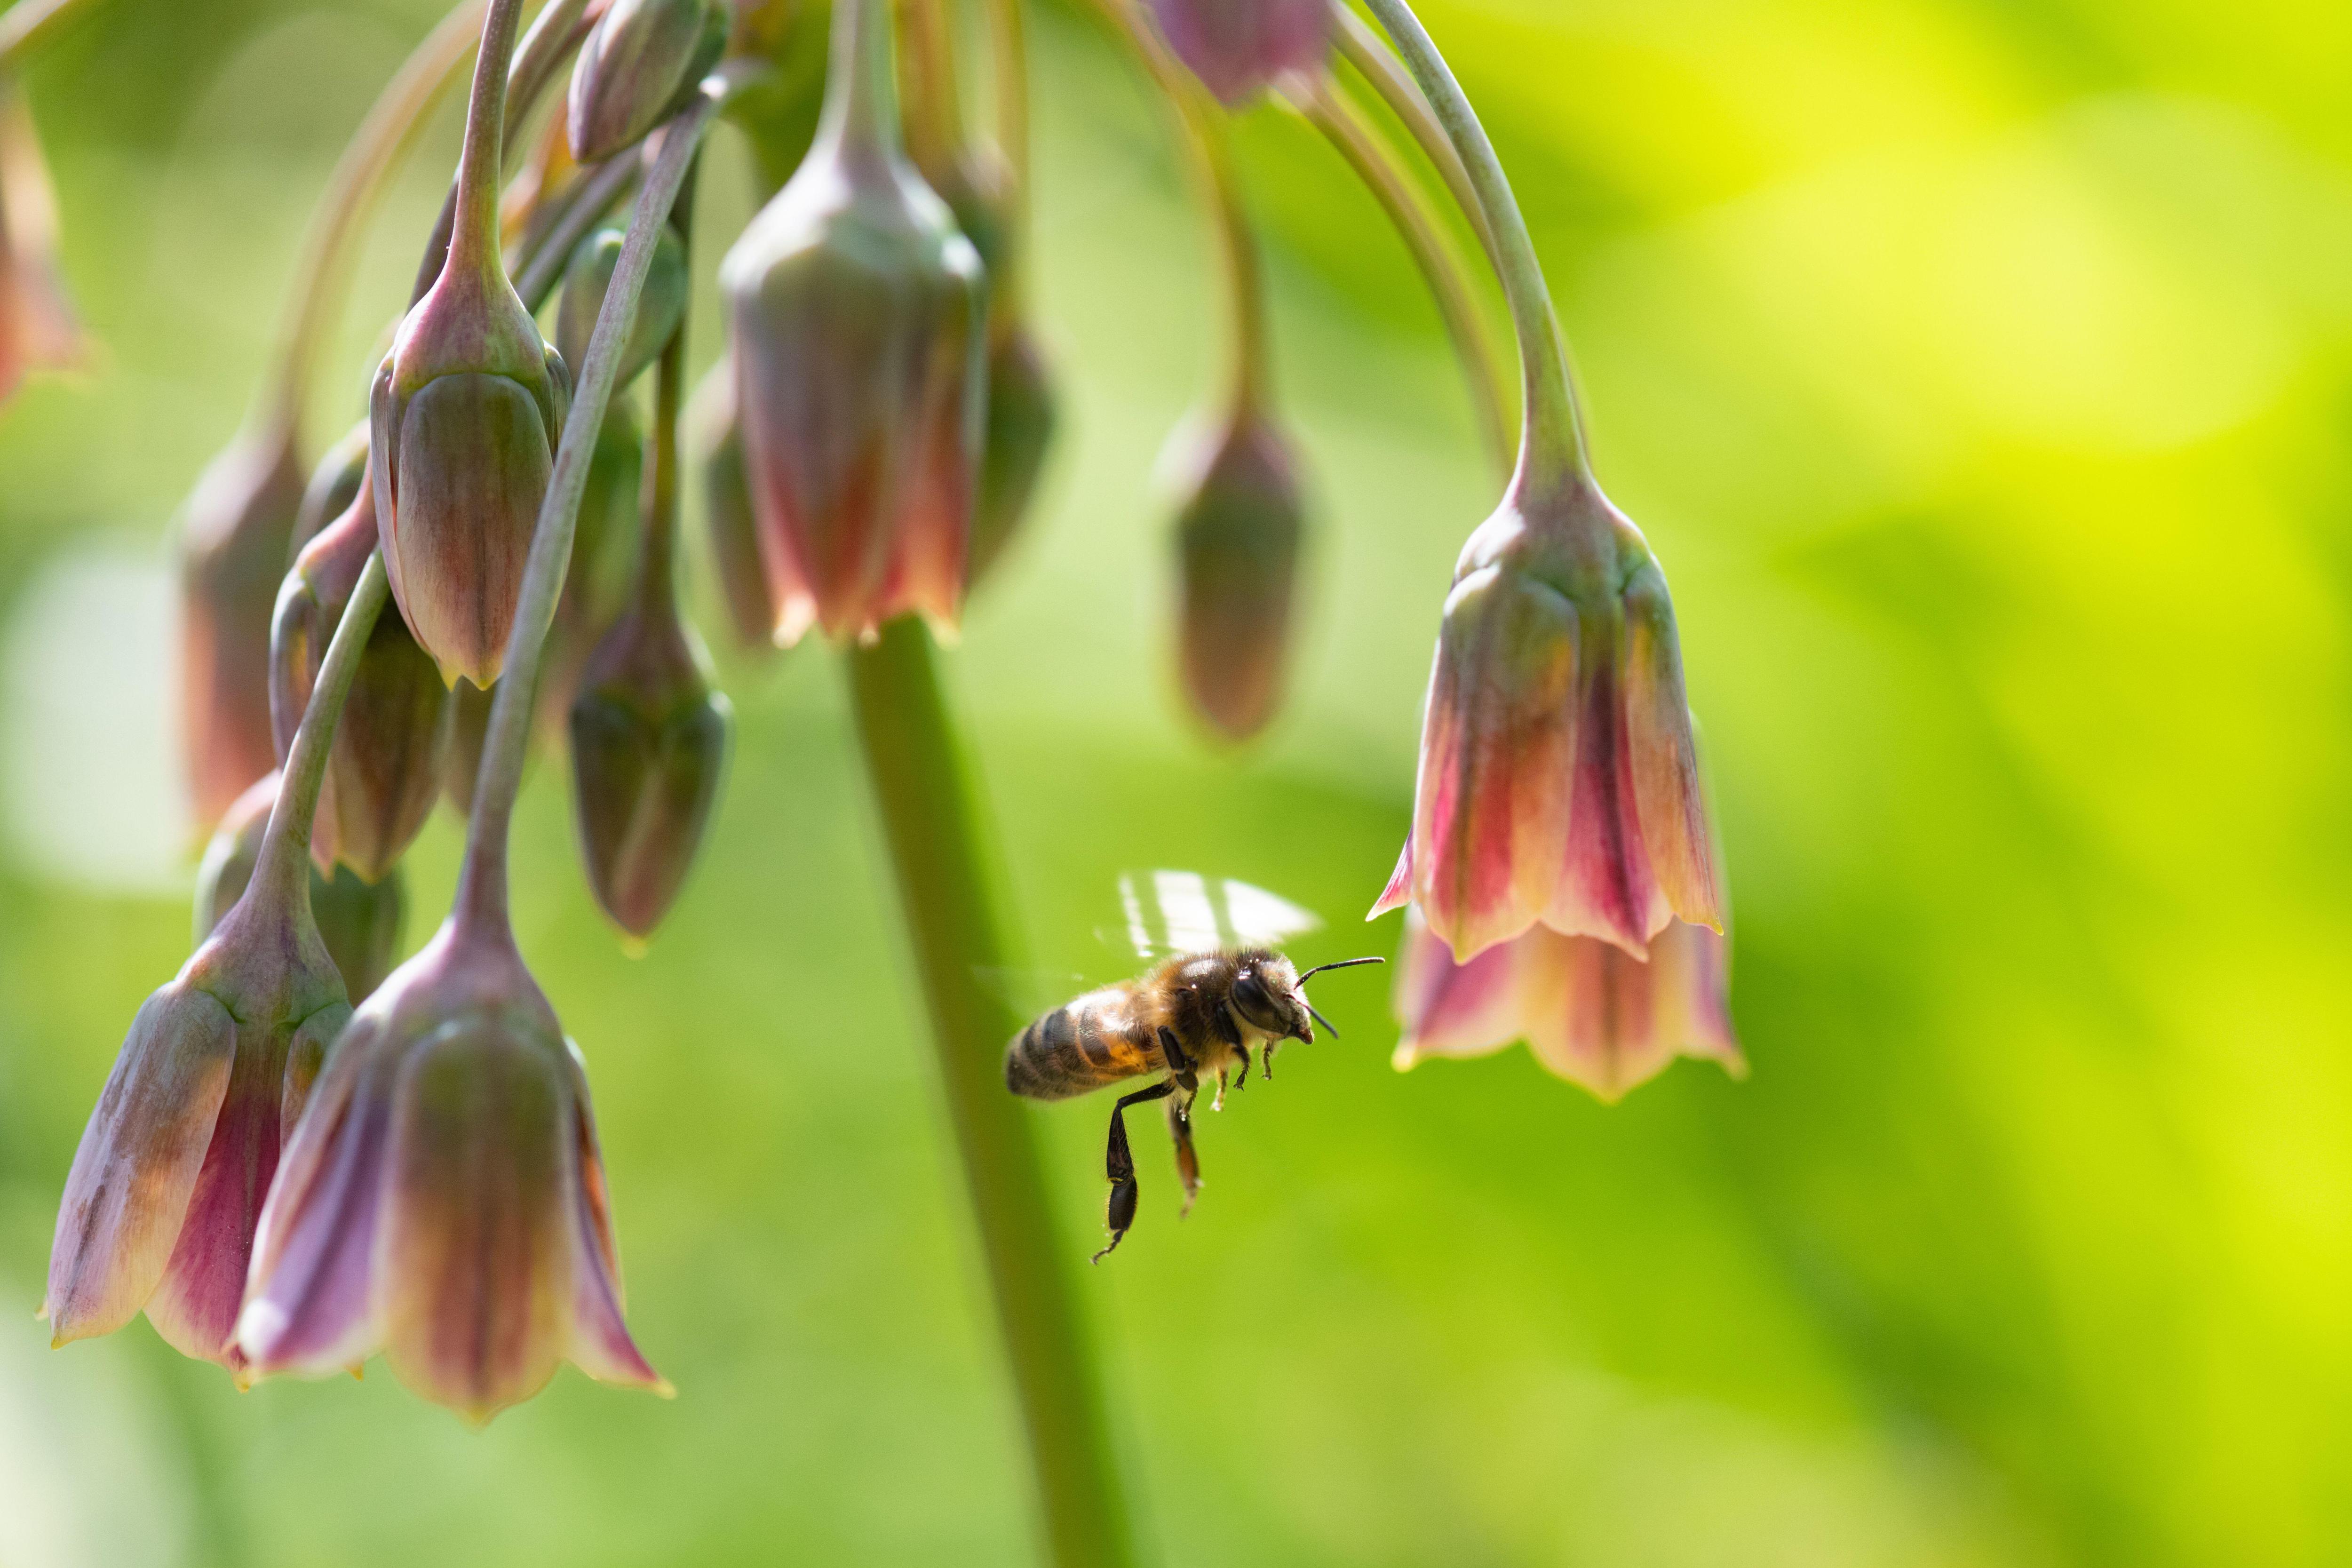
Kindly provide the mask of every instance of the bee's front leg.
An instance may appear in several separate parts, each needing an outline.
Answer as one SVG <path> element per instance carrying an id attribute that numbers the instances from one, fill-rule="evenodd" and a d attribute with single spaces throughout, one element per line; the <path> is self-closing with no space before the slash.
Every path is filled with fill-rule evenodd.
<path id="1" fill-rule="evenodd" d="M 1110 1232 L 1109 1243 L 1090 1259 L 1096 1263 L 1118 1247 L 1133 1222 L 1140 1197 L 1131 1152 L 1122 1116 L 1128 1106 L 1169 1097 L 1176 1089 L 1172 1080 L 1164 1080 L 1149 1088 L 1122 1097 L 1116 1104 L 1110 1121 L 1106 1157 L 1106 1174 L 1112 1186 L 1107 1205 L 1107 1226 Z"/>

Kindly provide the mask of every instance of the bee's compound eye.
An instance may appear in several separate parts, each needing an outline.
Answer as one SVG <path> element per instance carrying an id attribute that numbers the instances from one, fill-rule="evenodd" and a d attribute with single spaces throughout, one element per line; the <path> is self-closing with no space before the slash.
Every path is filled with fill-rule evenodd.
<path id="1" fill-rule="evenodd" d="M 1246 1011 L 1262 1016 L 1266 1008 L 1268 996 L 1261 982 L 1253 973 L 1244 973 L 1234 984 L 1234 996 L 1236 1003 Z"/>

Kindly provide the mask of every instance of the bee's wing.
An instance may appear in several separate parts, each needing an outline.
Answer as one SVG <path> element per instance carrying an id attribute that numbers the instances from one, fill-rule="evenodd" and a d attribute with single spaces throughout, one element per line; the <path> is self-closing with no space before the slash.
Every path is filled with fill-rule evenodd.
<path id="1" fill-rule="evenodd" d="M 1025 1022 L 1062 1005 L 1097 983 L 1080 972 L 1045 967 L 974 965 L 972 972 L 978 985 L 1003 1003 Z"/>
<path id="2" fill-rule="evenodd" d="M 1301 934 L 1319 929 L 1325 923 L 1313 912 L 1262 888 L 1234 879 L 1182 869 L 1122 873 L 1118 883 L 1123 924 L 1097 932 L 1108 946 L 1121 947 L 1141 958 L 1157 959 L 1181 952 L 1254 946 L 1278 946 Z"/>

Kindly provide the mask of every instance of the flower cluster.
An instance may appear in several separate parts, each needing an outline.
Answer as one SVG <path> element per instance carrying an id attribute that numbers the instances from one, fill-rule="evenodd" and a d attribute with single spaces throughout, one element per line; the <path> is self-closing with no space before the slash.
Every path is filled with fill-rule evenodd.
<path id="1" fill-rule="evenodd" d="M 214 840 L 202 877 L 194 956 L 136 1016 L 66 1181 L 45 1306 L 59 1342 L 115 1329 L 143 1310 L 168 1342 L 244 1379 L 339 1372 L 380 1351 L 415 1389 L 478 1422 L 537 1391 L 566 1359 L 605 1382 L 665 1389 L 625 1321 L 613 1217 L 582 1053 L 528 969 L 508 921 L 508 829 L 530 748 L 562 748 L 589 888 L 627 942 L 647 940 L 681 896 L 723 789 L 733 718 L 683 605 L 677 563 L 682 489 L 699 476 L 720 603 L 736 642 L 770 649 L 815 634 L 856 650 L 953 628 L 1032 506 L 1059 415 L 1053 374 L 1029 316 L 1026 90 L 1016 0 L 990 0 L 995 127 L 976 136 L 958 98 L 957 30 L 942 0 L 833 0 L 820 83 L 777 68 L 806 44 L 807 15 L 764 0 L 548 0 L 526 35 L 520 0 L 463 0 L 384 92 L 322 203 L 278 359 L 244 429 L 200 480 L 181 518 L 190 780 Z M 1482 408 L 1504 407 L 1463 264 L 1422 180 L 1337 87 L 1337 51 L 1401 119 L 1496 268 L 1518 337 L 1527 418 L 1507 498 L 1465 545 L 1441 619 L 1412 828 L 1380 910 L 1409 904 L 1398 1064 L 1528 1042 L 1552 1068 L 1613 1098 L 1683 1051 L 1739 1065 L 1724 1001 L 1724 902 L 1665 582 L 1647 545 L 1591 480 L 1549 299 L 1491 149 L 1403 0 L 1370 0 L 1398 49 L 1321 0 L 1095 0 L 1163 93 L 1206 195 L 1229 309 L 1223 386 L 1171 442 L 1173 659 L 1185 702 L 1215 738 L 1245 742 L 1279 714 L 1311 514 L 1301 459 L 1277 413 L 1259 256 L 1226 140 L 1225 111 L 1268 91 L 1324 129 L 1381 198 L 1444 305 Z M 303 390 L 358 223 L 420 114 L 473 56 L 459 166 L 357 427 L 310 466 Z M 48 200 L 28 121 L 0 59 L 0 390 L 74 352 L 51 268 Z M 764 203 L 718 266 L 728 346 L 688 406 L 691 205 L 700 137 L 722 112 L 751 134 Z M 424 949 L 397 966 L 404 853 L 445 801 L 466 818 L 456 905 Z"/>

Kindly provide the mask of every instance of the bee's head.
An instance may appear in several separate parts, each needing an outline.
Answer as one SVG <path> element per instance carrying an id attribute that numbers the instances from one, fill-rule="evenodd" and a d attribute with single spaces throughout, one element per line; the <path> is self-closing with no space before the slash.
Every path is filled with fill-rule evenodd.
<path id="1" fill-rule="evenodd" d="M 1269 952 L 1255 951 L 1243 953 L 1232 993 L 1233 1005 L 1245 1023 L 1276 1039 L 1289 1038 L 1311 1043 L 1317 1021 L 1336 1037 L 1338 1030 L 1306 1001 L 1303 981 L 1322 970 L 1383 962 L 1375 956 L 1322 965 L 1301 975 L 1287 958 Z"/>

